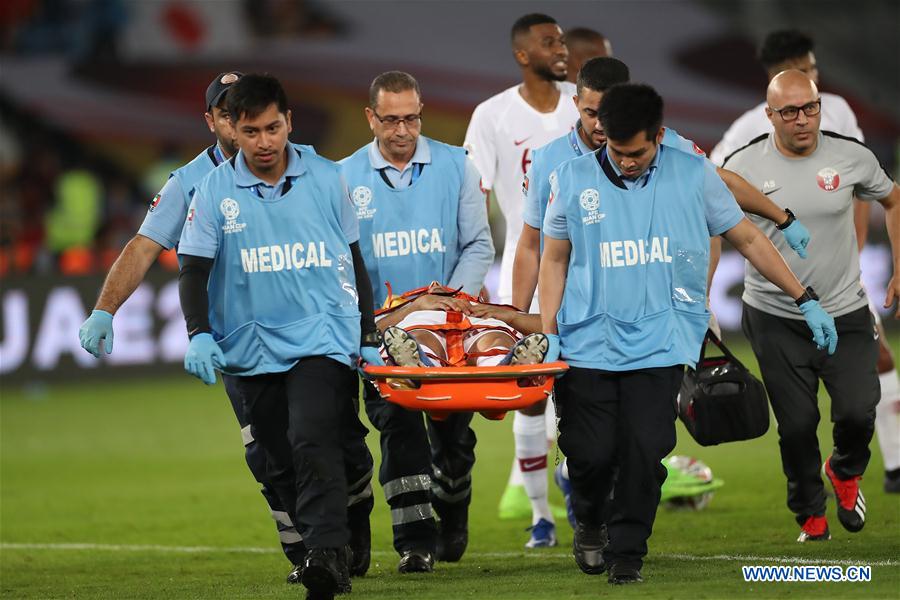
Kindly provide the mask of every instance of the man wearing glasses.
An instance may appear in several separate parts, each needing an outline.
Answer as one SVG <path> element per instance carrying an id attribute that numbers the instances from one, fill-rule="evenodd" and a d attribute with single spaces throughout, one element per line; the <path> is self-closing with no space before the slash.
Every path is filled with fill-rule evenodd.
<path id="1" fill-rule="evenodd" d="M 886 492 L 900 493 L 900 407 L 900 381 L 876 308 L 870 305 L 879 327 L 879 342 L 878 369 L 881 388 L 881 400 L 878 406 L 876 425 L 885 467 L 884 488 Z M 788 69 L 801 70 L 818 86 L 819 73 L 814 52 L 814 40 L 797 30 L 780 30 L 768 34 L 759 51 L 759 58 L 770 80 L 779 73 Z M 760 135 L 772 131 L 772 127 L 765 115 L 765 101 L 745 113 L 732 124 L 710 154 L 710 160 L 721 166 L 726 157 Z M 823 92 L 820 117 L 822 129 L 864 141 L 863 133 L 857 123 L 856 117 L 846 100 L 840 96 Z M 870 203 L 858 201 L 854 204 L 857 245 L 861 251 L 866 241 L 869 218 Z"/>
<path id="2" fill-rule="evenodd" d="M 479 173 L 462 148 L 444 144 L 421 135 L 423 105 L 417 81 L 407 73 L 392 70 L 377 76 L 372 83 L 365 113 L 375 139 L 341 162 L 360 224 L 360 244 L 374 290 L 376 306 L 385 302 L 388 282 L 396 293 L 424 286 L 436 281 L 477 297 L 494 256 Z M 467 516 L 471 493 L 471 469 L 474 462 L 475 433 L 470 429 L 471 413 L 457 413 L 439 422 L 385 401 L 369 383 L 365 388 L 366 413 L 381 435 L 382 462 L 378 476 L 391 509 L 395 548 L 400 555 L 399 572 L 432 572 L 434 559 L 458 562 L 467 546 Z M 443 297 L 426 294 L 417 300 L 419 310 L 435 309 Z M 438 526 L 432 508 L 441 521 Z"/>
<path id="3" fill-rule="evenodd" d="M 884 206 L 894 261 L 894 275 L 889 284 L 884 306 L 889 307 L 900 294 L 900 191 L 868 148 L 855 139 L 820 130 L 823 105 L 815 83 L 801 70 L 787 70 L 775 76 L 768 87 L 766 112 L 775 133 L 762 135 L 726 159 L 724 167 L 738 173 L 781 206 L 793 209 L 813 234 L 807 261 L 788 253 L 782 236 L 774 234 L 775 225 L 751 215 L 747 216 L 771 239 L 798 277 L 822 293 L 821 306 L 834 317 L 840 343 L 832 357 L 812 344 L 796 306 L 750 265 L 746 266 L 743 327 L 757 357 L 777 421 L 783 468 L 788 480 L 788 504 L 801 528 L 798 542 L 830 540 L 821 468 L 836 492 L 838 518 L 845 529 L 855 533 L 864 527 L 866 503 L 858 484 L 870 458 L 869 444 L 874 430 L 875 412 L 880 394 L 877 369 L 878 337 L 860 278 L 859 255 L 853 224 L 853 196 L 863 201 L 878 201 Z M 816 397 L 820 378 L 831 396 L 834 448 L 822 467 L 816 431 L 820 416 Z"/>

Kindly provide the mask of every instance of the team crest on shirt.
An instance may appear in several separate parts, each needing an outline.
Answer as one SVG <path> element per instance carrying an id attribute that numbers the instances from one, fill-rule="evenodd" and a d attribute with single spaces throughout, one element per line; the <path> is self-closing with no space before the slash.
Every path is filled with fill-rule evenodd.
<path id="1" fill-rule="evenodd" d="M 817 174 L 817 183 L 820 188 L 827 192 L 831 192 L 837 190 L 840 184 L 840 175 L 834 168 L 827 167 L 820 170 Z"/>
<path id="2" fill-rule="evenodd" d="M 598 190 L 593 188 L 587 188 L 580 193 L 579 202 L 582 208 L 587 214 L 583 219 L 584 225 L 592 225 L 604 219 L 606 214 L 599 212 L 600 202 L 600 195 Z"/>
<path id="3" fill-rule="evenodd" d="M 225 218 L 225 223 L 222 227 L 224 234 L 241 233 L 246 227 L 247 223 L 238 223 L 237 219 L 240 214 L 240 207 L 238 202 L 231 198 L 225 198 L 220 204 L 220 210 Z"/>
<path id="4" fill-rule="evenodd" d="M 373 208 L 369 208 L 373 198 L 373 194 L 371 189 L 365 186 L 358 186 L 351 192 L 351 199 L 357 209 L 357 215 L 358 219 L 372 219 L 377 210 Z"/>
<path id="5" fill-rule="evenodd" d="M 154 212 L 154 211 L 158 205 L 161 200 L 161 194 L 157 193 L 154 197 L 151 202 L 149 206 L 149 212 Z"/>

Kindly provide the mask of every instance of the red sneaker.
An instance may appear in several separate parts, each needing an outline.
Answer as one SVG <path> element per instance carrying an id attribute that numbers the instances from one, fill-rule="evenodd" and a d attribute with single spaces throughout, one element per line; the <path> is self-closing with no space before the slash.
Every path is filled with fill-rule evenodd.
<path id="1" fill-rule="evenodd" d="M 846 479 L 839 479 L 831 469 L 830 456 L 823 465 L 824 474 L 833 486 L 837 501 L 838 518 L 845 529 L 851 532 L 858 532 L 864 527 L 866 506 L 864 497 L 859 485 L 862 476 L 857 476 Z"/>
<path id="2" fill-rule="evenodd" d="M 803 543 L 810 541 L 827 541 L 831 539 L 826 518 L 823 516 L 810 516 L 802 526 L 800 535 L 796 541 Z"/>

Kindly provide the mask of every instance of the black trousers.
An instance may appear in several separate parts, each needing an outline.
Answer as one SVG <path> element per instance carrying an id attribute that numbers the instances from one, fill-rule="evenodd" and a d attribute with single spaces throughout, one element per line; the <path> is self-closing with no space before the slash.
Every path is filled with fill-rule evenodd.
<path id="1" fill-rule="evenodd" d="M 471 496 L 471 470 L 475 460 L 476 436 L 469 426 L 473 413 L 454 413 L 445 420 L 437 421 L 426 417 L 419 411 L 410 411 L 383 399 L 373 385 L 367 382 L 365 386 L 365 405 L 370 421 L 379 430 L 382 459 L 379 471 L 379 479 L 391 510 L 395 550 L 399 553 L 409 550 L 435 551 L 437 535 L 434 511 L 443 519 L 452 519 L 458 523 L 466 519 Z"/>
<path id="2" fill-rule="evenodd" d="M 265 449 L 254 439 L 249 419 L 245 414 L 243 400 L 237 388 L 237 377 L 222 373 L 225 390 L 241 429 L 241 433 L 245 448 L 245 460 L 252 474 L 261 487 L 261 492 L 269 506 L 271 514 L 276 523 L 280 541 L 285 555 L 292 564 L 300 564 L 305 556 L 306 550 L 301 537 L 295 528 L 289 514 L 285 509 L 267 473 L 267 461 Z"/>
<path id="3" fill-rule="evenodd" d="M 608 525 L 609 542 L 603 556 L 608 564 L 624 563 L 641 568 L 667 472 L 660 462 L 675 446 L 675 401 L 683 376 L 682 365 L 621 372 L 612 372 L 572 367 L 565 376 L 557 380 L 555 388 L 560 419 L 559 446 L 567 458 L 577 521 L 593 526 Z"/>
<path id="4" fill-rule="evenodd" d="M 826 351 L 816 349 L 811 332 L 803 320 L 777 317 L 744 304 L 742 326 L 756 356 L 777 422 L 783 470 L 787 478 L 787 505 L 801 524 L 810 516 L 825 515 L 825 489 L 821 475 L 822 460 L 816 430 L 820 419 L 817 394 L 821 378 L 831 398 L 831 419 L 834 424 L 831 467 L 839 478 L 846 478 L 863 474 L 870 458 L 869 444 L 873 435 L 876 406 L 880 398 L 880 387 L 877 370 L 878 349 L 873 318 L 867 306 L 834 319 L 839 337 L 835 355 L 829 356 Z"/>
<path id="5" fill-rule="evenodd" d="M 348 474 L 347 463 L 359 471 L 371 470 L 371 458 L 367 449 L 347 440 L 363 440 L 366 430 L 359 420 L 357 409 L 358 381 L 355 370 L 327 357 L 309 357 L 301 360 L 287 372 L 235 378 L 257 442 L 266 450 L 268 478 L 291 517 L 307 548 L 331 548 L 346 545 L 349 540 L 348 515 L 348 480 L 353 484 L 353 475 Z"/>

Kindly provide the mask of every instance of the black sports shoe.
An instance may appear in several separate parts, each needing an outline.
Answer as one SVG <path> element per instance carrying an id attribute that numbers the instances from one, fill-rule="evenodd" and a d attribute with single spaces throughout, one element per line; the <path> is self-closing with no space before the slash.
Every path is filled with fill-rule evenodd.
<path id="1" fill-rule="evenodd" d="M 602 574 L 607 569 L 603 556 L 603 551 L 607 545 L 608 541 L 606 526 L 593 527 L 578 522 L 575 529 L 573 544 L 573 553 L 576 563 L 583 572 L 590 575 Z"/>
<path id="2" fill-rule="evenodd" d="M 299 564 L 294 566 L 294 567 L 287 577 L 285 581 L 289 584 L 297 584 L 301 583 L 301 581 L 303 570 L 303 564 Z"/>
<path id="3" fill-rule="evenodd" d="M 434 558 L 430 552 L 424 551 L 411 550 L 403 552 L 398 565 L 398 571 L 403 574 L 414 573 L 429 573 L 433 571 Z"/>
<path id="4" fill-rule="evenodd" d="M 335 594 L 342 594 L 351 592 L 351 585 L 348 568 L 349 556 L 349 548 L 346 546 L 342 548 L 314 548 L 308 552 L 300 581 L 308 588 L 307 600 L 332 600 Z"/>
<path id="5" fill-rule="evenodd" d="M 884 484 L 884 491 L 887 493 L 893 493 L 895 494 L 900 493 L 900 468 L 889 471 L 885 471 Z"/>
<path id="6" fill-rule="evenodd" d="M 437 527 L 436 560 L 444 562 L 458 562 L 465 552 L 468 542 L 468 506 L 460 510 L 447 511 L 442 515 Z"/>
<path id="7" fill-rule="evenodd" d="M 643 582 L 639 568 L 635 565 L 627 563 L 613 563 L 609 569 L 608 584 L 621 585 Z"/>

